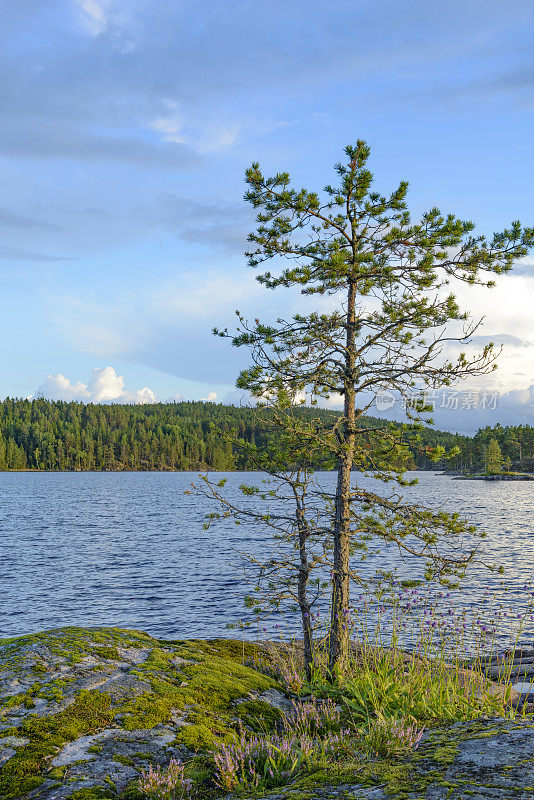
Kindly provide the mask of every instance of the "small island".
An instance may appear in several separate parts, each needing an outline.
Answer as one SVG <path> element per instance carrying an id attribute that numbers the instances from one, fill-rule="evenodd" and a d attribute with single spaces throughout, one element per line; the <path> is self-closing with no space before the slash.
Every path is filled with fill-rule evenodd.
<path id="1" fill-rule="evenodd" d="M 530 458 L 518 461 L 514 465 L 509 457 L 505 460 L 500 447 L 496 439 L 492 437 L 483 452 L 484 460 L 482 467 L 474 470 L 458 469 L 445 470 L 443 474 L 452 475 L 454 479 L 461 480 L 512 481 L 534 481 L 534 459 Z M 520 467 L 525 470 L 531 471 L 518 471 L 514 468 Z"/>

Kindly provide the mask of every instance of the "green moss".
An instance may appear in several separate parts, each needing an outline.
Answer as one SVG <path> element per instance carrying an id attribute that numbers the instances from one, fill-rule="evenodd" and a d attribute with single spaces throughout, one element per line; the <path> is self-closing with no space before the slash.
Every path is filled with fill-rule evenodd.
<path id="1" fill-rule="evenodd" d="M 187 726 L 182 729 L 176 738 L 176 741 L 181 743 L 191 750 L 196 751 L 216 750 L 221 744 L 235 741 L 235 735 L 231 729 L 223 725 L 213 725 L 210 719 L 210 726 L 202 722 L 192 724 Z"/>
<path id="2" fill-rule="evenodd" d="M 57 684 L 51 684 L 39 692 L 39 697 L 59 704 L 63 700 L 65 696 L 62 690 L 58 686 Z"/>
<path id="3" fill-rule="evenodd" d="M 112 660 L 116 660 L 120 661 L 121 657 L 119 652 L 116 647 L 107 647 L 96 647 L 93 651 L 93 655 L 102 658 Z"/>
<path id="4" fill-rule="evenodd" d="M 138 728 L 151 728 L 160 723 L 169 721 L 173 709 L 180 710 L 184 708 L 185 702 L 182 693 L 174 684 L 163 680 L 155 680 L 151 682 L 153 693 L 144 693 L 124 703 L 120 710 L 122 727 L 126 730 L 134 730 Z"/>
<path id="5" fill-rule="evenodd" d="M 312 788 L 318 785 L 329 783 L 335 783 L 335 777 L 328 771 L 317 770 L 314 772 L 306 775 L 295 781 L 292 785 L 292 791 L 299 791 L 308 788 Z"/>
<path id="6" fill-rule="evenodd" d="M 279 710 L 260 700 L 253 700 L 238 704 L 235 710 L 235 716 L 241 720 L 244 724 L 254 731 L 257 732 L 272 730 L 281 719 L 281 714 Z"/>
<path id="7" fill-rule="evenodd" d="M 277 685 L 272 679 L 241 664 L 217 656 L 206 660 L 200 665 L 187 665 L 182 668 L 190 679 L 187 689 L 183 694 L 193 702 L 199 703 L 212 708 L 223 708 L 233 701 L 247 696 L 252 692 L 260 692 Z"/>
<path id="8" fill-rule="evenodd" d="M 81 691 L 73 704 L 58 714 L 47 717 L 29 716 L 20 726 L 20 734 L 31 739 L 28 744 L 18 749 L 16 754 L 5 764 L 0 777 L 0 796 L 6 800 L 13 798 L 20 798 L 39 785 L 43 779 L 43 774 L 51 757 L 68 741 L 73 740 L 86 733 L 109 725 L 114 715 L 109 696 L 103 693 L 95 693 Z"/>
<path id="9" fill-rule="evenodd" d="M 410 763 L 397 763 L 386 760 L 380 760 L 363 766 L 357 777 L 356 782 L 364 786 L 373 786 L 385 784 L 385 793 L 390 797 L 402 800 L 408 792 L 423 791 L 430 781 L 429 776 L 435 772 L 425 773 L 424 777 L 418 774 Z"/>
<path id="10" fill-rule="evenodd" d="M 61 780 L 66 772 L 66 765 L 61 767 L 55 767 L 49 770 L 47 774 L 47 777 L 54 780 Z"/>
<path id="11" fill-rule="evenodd" d="M 19 729 L 15 727 L 4 729 L 3 729 L 1 733 L 1 738 L 12 736 L 18 736 L 19 734 Z"/>
<path id="12" fill-rule="evenodd" d="M 358 775 L 362 768 L 361 762 L 355 762 L 347 761 L 345 762 L 338 762 L 326 763 L 319 765 L 311 772 L 301 777 L 294 782 L 289 789 L 283 790 L 285 796 L 288 792 L 292 792 L 296 791 L 300 792 L 320 786 L 325 785 L 335 785 L 352 782 L 358 783 Z"/>
<path id="13" fill-rule="evenodd" d="M 176 739 L 195 751 L 211 749 L 222 741 L 228 742 L 234 739 L 235 716 L 252 719 L 252 705 L 245 709 L 233 706 L 234 701 L 277 685 L 272 679 L 241 664 L 236 659 L 242 655 L 241 643 L 234 643 L 232 647 L 224 640 L 224 646 L 215 648 L 211 643 L 204 643 L 205 650 L 201 650 L 201 643 L 196 641 L 186 646 L 182 641 L 171 651 L 158 647 L 153 648 L 148 658 L 133 670 L 132 674 L 149 683 L 152 691 L 141 695 L 124 704 L 121 710 L 123 727 L 129 731 L 139 727 L 151 727 L 162 722 L 168 722 L 172 712 L 188 709 L 191 724 L 181 730 Z M 251 701 L 263 714 L 266 728 L 271 729 L 279 714 L 266 704 L 256 701 Z M 172 661 L 177 655 L 185 659 L 199 662 L 194 664 L 182 664 L 178 670 Z M 228 658 L 221 655 L 223 650 L 230 652 Z M 215 649 L 218 655 L 211 655 Z"/>
<path id="14" fill-rule="evenodd" d="M 73 627 L 1 641 L 0 650 L 6 669 L 16 675 L 28 676 L 36 673 L 45 677 L 46 668 L 35 664 L 34 648 L 37 644 L 53 655 L 53 663 L 75 664 L 88 655 L 107 660 L 119 658 L 118 647 L 151 648 L 148 658 L 130 673 L 150 684 L 150 691 L 136 697 L 114 700 L 106 694 L 96 691 L 80 691 L 74 702 L 58 713 L 41 717 L 31 714 L 7 735 L 23 735 L 31 740 L 29 744 L 19 749 L 6 765 L 0 780 L 0 795 L 7 800 L 18 800 L 42 782 L 44 776 L 60 779 L 63 773 L 47 770 L 51 759 L 67 742 L 107 727 L 117 718 L 125 729 L 148 728 L 170 720 L 173 714 L 182 712 L 190 723 L 179 731 L 178 740 L 192 750 L 207 751 L 235 738 L 236 718 L 248 726 L 271 730 L 280 714 L 265 703 L 252 699 L 237 705 L 233 702 L 277 685 L 271 678 L 241 664 L 244 659 L 252 660 L 259 649 L 254 645 L 231 640 L 159 642 L 143 632 L 114 629 L 86 629 Z M 25 692 L 5 700 L 2 707 L 31 706 L 36 696 L 59 703 L 65 698 L 65 691 L 77 678 L 74 674 L 43 684 L 35 683 Z M 198 780 L 207 782 L 213 768 L 204 762 L 198 769 Z M 177 656 L 193 663 L 172 663 Z M 152 759 L 149 754 L 137 754 L 138 758 Z M 87 797 L 100 796 L 95 789 Z M 96 752 L 100 745 L 93 745 L 89 751 Z"/>
<path id="15" fill-rule="evenodd" d="M 489 738 L 498 735 L 504 731 L 494 728 L 488 730 L 484 730 L 477 733 L 476 737 L 471 737 L 476 739 Z"/>
<path id="16" fill-rule="evenodd" d="M 446 764 L 448 765 L 453 763 L 458 753 L 459 749 L 457 743 L 451 743 L 437 748 L 432 754 L 432 760 L 440 764 Z"/>
<path id="17" fill-rule="evenodd" d="M 76 790 L 65 799 L 68 800 L 102 800 L 102 798 L 111 798 L 116 797 L 116 793 L 111 788 L 97 787 L 92 788 Z"/>
<path id="18" fill-rule="evenodd" d="M 125 766 L 130 766 L 135 768 L 135 762 L 130 757 L 124 756 L 120 754 L 114 754 L 113 757 L 113 761 L 123 764 Z"/>
<path id="19" fill-rule="evenodd" d="M 423 798 L 429 785 L 433 783 L 445 785 L 443 778 L 444 769 L 453 762 L 458 750 L 458 744 L 450 739 L 450 732 L 441 730 L 435 732 L 431 741 L 427 740 L 421 750 L 415 751 L 401 761 L 393 758 L 370 759 L 362 753 L 361 760 L 351 762 L 333 763 L 325 765 L 319 770 L 311 774 L 303 776 L 292 785 L 291 789 L 299 792 L 308 790 L 321 785 L 334 785 L 342 783 L 349 783 L 367 787 L 382 786 L 387 797 L 393 800 L 403 800 L 414 797 L 414 793 L 419 793 Z M 282 793 L 287 800 L 291 800 L 291 793 L 287 789 Z"/>
<path id="20" fill-rule="evenodd" d="M 115 698 L 95 690 L 79 692 L 74 703 L 58 713 L 47 717 L 30 716 L 6 735 L 21 735 L 31 739 L 5 766 L 0 781 L 0 796 L 6 800 L 21 800 L 46 777 L 61 780 L 65 776 L 60 767 L 47 771 L 52 758 L 67 741 L 101 730 L 118 720 L 125 729 L 151 728 L 180 712 L 187 724 L 177 732 L 177 742 L 198 753 L 187 766 L 187 773 L 207 798 L 213 791 L 213 762 L 206 753 L 235 738 L 240 723 L 258 732 L 273 730 L 280 718 L 280 712 L 255 697 L 263 691 L 279 685 L 272 678 L 243 664 L 257 658 L 259 649 L 253 644 L 230 640 L 160 642 L 140 632 L 111 629 L 70 629 L 4 642 L 2 652 L 19 669 L 23 669 L 22 642 L 33 645 L 37 642 L 71 664 L 87 655 L 109 659 L 118 657 L 118 646 L 150 649 L 148 658 L 130 672 L 150 686 L 150 690 L 136 697 Z M 430 782 L 445 784 L 443 777 L 446 767 L 453 762 L 460 739 L 499 734 L 503 728 L 479 721 L 456 730 L 430 732 L 421 748 L 403 763 L 387 759 L 371 761 L 363 756 L 353 762 L 325 764 L 279 792 L 290 800 L 309 800 L 315 787 L 325 784 L 355 783 L 364 786 L 384 785 L 386 794 L 394 800 L 400 800 L 409 793 L 424 795 Z M 5 702 L 19 706 L 37 696 L 59 701 L 74 679 L 68 676 L 42 685 L 35 683 L 24 693 Z M 79 790 L 71 795 L 72 800 L 91 800 L 112 796 L 114 789 Z M 138 753 L 130 757 L 114 756 L 117 761 L 130 766 L 154 759 L 150 753 Z M 139 797 L 139 792 L 132 786 L 123 793 L 124 800 Z M 33 653 L 25 675 L 35 666 Z M 177 656 L 193 663 L 173 663 Z M 102 748 L 97 744 L 88 749 L 99 753 Z"/>
<path id="21" fill-rule="evenodd" d="M 145 752 L 136 752 L 131 755 L 132 760 L 145 760 L 152 761 L 154 757 L 153 754 Z"/>
<path id="22" fill-rule="evenodd" d="M 0 701 L 0 709 L 5 710 L 18 706 L 24 703 L 27 695 L 20 693 L 19 694 L 13 695 L 2 701 Z"/>
<path id="23" fill-rule="evenodd" d="M 24 693 L 20 693 L 9 697 L 0 703 L 0 709 L 7 710 L 10 708 L 22 705 L 26 708 L 30 709 L 35 707 L 34 699 L 39 695 L 41 688 L 41 683 L 34 682 Z"/>

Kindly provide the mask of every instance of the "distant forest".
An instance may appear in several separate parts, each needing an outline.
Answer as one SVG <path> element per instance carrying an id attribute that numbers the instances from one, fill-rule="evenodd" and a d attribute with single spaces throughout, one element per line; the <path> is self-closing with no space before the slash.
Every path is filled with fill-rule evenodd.
<path id="1" fill-rule="evenodd" d="M 0 470 L 196 470 L 245 470 L 251 467 L 246 454 L 226 440 L 227 433 L 260 447 L 266 436 L 266 427 L 259 422 L 253 409 L 199 402 L 185 402 L 143 405 L 104 405 L 62 401 L 7 399 L 0 403 Z M 473 468 L 483 463 L 485 448 L 492 437 L 500 444 L 504 459 L 513 462 L 534 457 L 534 428 L 527 426 L 497 427 L 481 429 L 473 438 L 426 428 L 419 435 L 419 442 L 411 448 L 412 462 L 405 465 L 409 468 L 434 469 L 444 466 L 455 468 Z M 446 465 L 436 465 L 427 455 L 429 447 L 460 448 L 458 458 Z M 337 415 L 329 410 L 302 408 L 297 412 L 308 418 L 320 416 L 326 423 Z M 362 427 L 389 426 L 386 420 L 368 417 L 359 421 Z"/>

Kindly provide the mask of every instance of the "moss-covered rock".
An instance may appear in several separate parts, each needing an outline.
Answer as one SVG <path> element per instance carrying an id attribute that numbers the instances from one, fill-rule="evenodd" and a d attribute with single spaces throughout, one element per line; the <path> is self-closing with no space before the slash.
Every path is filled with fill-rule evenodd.
<path id="1" fill-rule="evenodd" d="M 0 758 L 4 765 L 0 774 L 0 799 L 19 800 L 30 796 L 45 799 L 116 796 L 129 788 L 148 764 L 165 765 L 174 757 L 191 759 L 196 751 L 206 752 L 234 739 L 236 729 L 252 721 L 249 705 L 262 693 L 276 685 L 272 679 L 242 664 L 254 655 L 253 645 L 223 640 L 166 642 L 157 640 L 142 632 L 110 628 L 66 628 L 0 641 Z M 271 726 L 279 712 L 268 713 L 269 705 L 263 706 L 265 724 Z"/>
<path id="2" fill-rule="evenodd" d="M 109 628 L 67 628 L 34 635 L 0 641 L 0 794 L 1 800 L 95 800 L 121 797 L 125 800 L 142 800 L 135 786 L 141 771 L 151 764 L 165 766 L 174 758 L 187 761 L 188 775 L 198 783 L 205 798 L 216 797 L 211 751 L 235 739 L 242 727 L 257 733 L 272 731 L 287 708 L 287 699 L 274 679 L 246 665 L 269 658 L 264 650 L 258 660 L 254 645 L 230 640 L 162 642 L 142 632 Z M 534 728 L 528 720 L 480 719 L 428 731 L 419 749 L 404 759 L 370 757 L 353 753 L 350 761 L 319 764 L 311 773 L 298 775 L 293 782 L 268 796 L 275 800 L 327 800 L 340 797 L 356 800 L 482 800 L 534 799 Z"/>
<path id="3" fill-rule="evenodd" d="M 534 800 L 534 725 L 527 720 L 516 721 L 501 719 L 480 719 L 474 722 L 462 722 L 443 728 L 434 729 L 426 734 L 419 749 L 406 758 L 399 760 L 391 758 L 362 759 L 353 763 L 327 764 L 313 773 L 302 777 L 291 785 L 264 796 L 263 800 L 333 800 L 340 797 L 349 800 L 513 800 Z"/>

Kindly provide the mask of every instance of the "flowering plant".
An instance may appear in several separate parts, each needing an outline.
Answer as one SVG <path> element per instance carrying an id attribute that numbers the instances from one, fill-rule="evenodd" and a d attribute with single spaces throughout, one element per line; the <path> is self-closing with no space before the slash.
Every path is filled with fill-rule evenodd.
<path id="1" fill-rule="evenodd" d="M 180 800 L 188 795 L 192 789 L 192 781 L 184 777 L 184 765 L 172 758 L 167 768 L 149 766 L 148 769 L 141 772 L 141 777 L 138 782 L 138 788 L 144 795 L 152 800 Z"/>
<path id="2" fill-rule="evenodd" d="M 418 727 L 414 721 L 403 719 L 387 719 L 383 717 L 377 717 L 368 724 L 367 731 L 363 736 L 363 742 L 366 749 L 376 756 L 399 756 L 417 748 L 424 733 L 424 727 Z"/>

